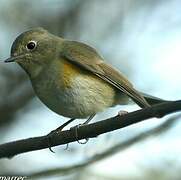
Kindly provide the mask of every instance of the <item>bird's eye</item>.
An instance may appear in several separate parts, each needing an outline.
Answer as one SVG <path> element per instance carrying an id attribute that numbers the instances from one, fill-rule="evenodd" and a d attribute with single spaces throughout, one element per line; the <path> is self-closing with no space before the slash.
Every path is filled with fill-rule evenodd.
<path id="1" fill-rule="evenodd" d="M 30 50 L 34 50 L 36 47 L 37 46 L 37 42 L 33 41 L 29 41 L 27 45 L 26 46 L 27 49 Z"/>

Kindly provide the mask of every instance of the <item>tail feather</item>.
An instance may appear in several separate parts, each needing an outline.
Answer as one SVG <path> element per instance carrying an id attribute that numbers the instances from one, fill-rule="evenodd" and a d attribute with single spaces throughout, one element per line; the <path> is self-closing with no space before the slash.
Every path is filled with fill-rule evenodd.
<path id="1" fill-rule="evenodd" d="M 142 95 L 150 105 L 159 104 L 159 103 L 170 102 L 168 100 L 160 99 L 162 98 L 155 97 L 151 95 L 149 95 L 145 93 L 140 92 Z"/>

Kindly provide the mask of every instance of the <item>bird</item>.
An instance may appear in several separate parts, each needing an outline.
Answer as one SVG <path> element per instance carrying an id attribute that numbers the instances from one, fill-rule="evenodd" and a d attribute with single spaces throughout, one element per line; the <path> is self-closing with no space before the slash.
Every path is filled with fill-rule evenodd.
<path id="1" fill-rule="evenodd" d="M 46 106 L 57 114 L 70 118 L 72 121 L 76 119 L 87 119 L 86 124 L 98 113 L 101 112 L 110 107 L 114 107 L 114 106 L 128 103 L 130 99 L 142 108 L 147 108 L 154 104 L 164 102 L 164 100 L 141 92 L 135 89 L 131 82 L 119 71 L 106 62 L 102 56 L 97 52 L 95 48 L 81 42 L 65 39 L 52 34 L 43 28 L 41 27 L 37 27 L 24 32 L 17 37 L 13 43 L 11 49 L 11 57 L 5 60 L 6 63 L 15 62 L 19 64 L 25 71 L 28 75 L 32 84 L 35 93 Z"/>

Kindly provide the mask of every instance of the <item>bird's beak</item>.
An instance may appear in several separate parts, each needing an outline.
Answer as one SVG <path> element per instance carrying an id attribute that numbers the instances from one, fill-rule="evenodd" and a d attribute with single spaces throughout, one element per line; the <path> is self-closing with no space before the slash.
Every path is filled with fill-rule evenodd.
<path id="1" fill-rule="evenodd" d="M 6 63 L 13 62 L 18 58 L 16 57 L 11 57 L 9 58 L 4 61 Z"/>
<path id="2" fill-rule="evenodd" d="M 25 57 L 25 54 L 20 55 L 14 56 L 13 56 L 9 58 L 4 61 L 5 63 L 14 62 L 19 59 L 21 59 Z"/>

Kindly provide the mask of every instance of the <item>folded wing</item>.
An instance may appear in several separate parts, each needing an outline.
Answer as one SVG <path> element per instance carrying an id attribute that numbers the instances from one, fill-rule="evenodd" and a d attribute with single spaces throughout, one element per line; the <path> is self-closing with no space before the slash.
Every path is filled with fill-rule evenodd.
<path id="1" fill-rule="evenodd" d="M 141 107 L 148 107 L 150 106 L 143 96 L 136 90 L 135 90 L 130 82 L 118 71 L 109 65 L 104 62 L 102 57 L 97 53 L 95 49 L 85 44 L 74 41 L 65 41 L 60 55 L 66 59 L 70 62 L 84 69 L 93 73 L 100 78 L 111 84 L 122 92 L 124 93 L 128 96 L 134 101 Z"/>

